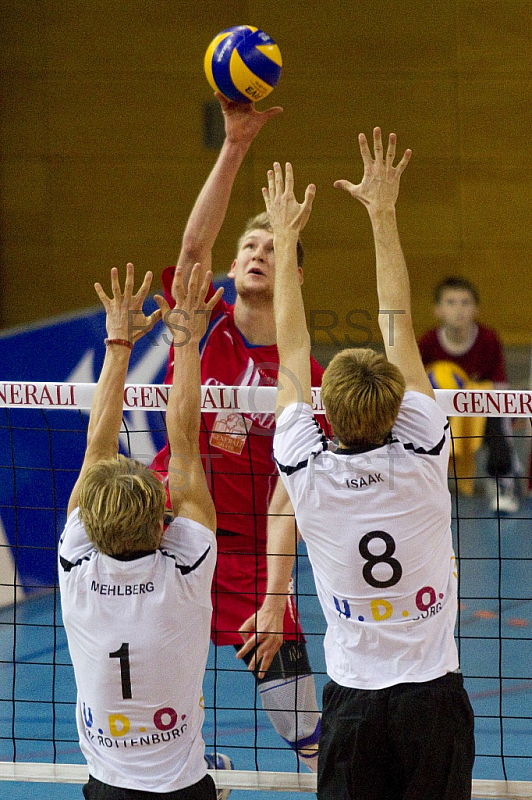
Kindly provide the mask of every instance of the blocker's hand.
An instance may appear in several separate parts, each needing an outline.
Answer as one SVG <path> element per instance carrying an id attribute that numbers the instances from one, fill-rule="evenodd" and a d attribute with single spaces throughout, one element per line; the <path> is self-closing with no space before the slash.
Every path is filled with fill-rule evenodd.
<path id="1" fill-rule="evenodd" d="M 168 303 L 163 295 L 155 295 L 154 298 L 158 304 L 165 323 L 174 341 L 174 345 L 180 345 L 186 344 L 191 340 L 198 343 L 205 333 L 212 311 L 222 296 L 224 290 L 221 286 L 207 302 L 206 298 L 213 276 L 212 271 L 208 270 L 200 283 L 200 276 L 201 266 L 197 262 L 193 267 L 186 288 L 183 279 L 183 266 L 177 266 L 174 275 L 171 292 L 176 305 L 171 310 Z"/>
<path id="2" fill-rule="evenodd" d="M 111 279 L 112 297 L 108 296 L 99 282 L 95 283 L 95 290 L 106 311 L 106 327 L 108 338 L 113 339 L 118 338 L 134 343 L 151 330 L 161 317 L 161 312 L 160 308 L 153 312 L 150 316 L 146 316 L 142 310 L 144 302 L 149 292 L 153 276 L 151 271 L 146 272 L 143 282 L 137 293 L 133 295 L 134 281 L 134 267 L 133 263 L 128 263 L 126 278 L 122 292 L 118 275 L 118 271 L 115 267 L 111 271 Z"/>
<path id="3" fill-rule="evenodd" d="M 287 162 L 285 168 L 285 176 L 284 180 L 280 163 L 275 162 L 272 169 L 267 172 L 268 187 L 262 189 L 267 213 L 274 233 L 287 229 L 292 230 L 298 233 L 305 227 L 310 215 L 316 191 L 315 184 L 308 184 L 303 202 L 299 203 L 295 197 L 293 170 L 291 163 Z"/>
<path id="4" fill-rule="evenodd" d="M 346 190 L 356 199 L 365 205 L 370 215 L 378 211 L 394 208 L 398 195 L 401 176 L 409 162 L 412 151 L 407 149 L 397 166 L 393 166 L 396 153 L 396 133 L 390 133 L 386 155 L 384 158 L 381 131 L 380 127 L 376 127 L 373 132 L 374 148 L 375 157 L 373 159 L 365 134 L 360 132 L 358 139 L 360 150 L 364 166 L 364 172 L 362 180 L 359 184 L 354 184 L 347 180 L 338 180 L 334 182 L 334 187 Z"/>

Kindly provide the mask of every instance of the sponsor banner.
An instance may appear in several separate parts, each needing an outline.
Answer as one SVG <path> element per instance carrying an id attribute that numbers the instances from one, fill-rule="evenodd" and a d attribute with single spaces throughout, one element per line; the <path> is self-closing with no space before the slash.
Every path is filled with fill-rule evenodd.
<path id="1" fill-rule="evenodd" d="M 447 416 L 532 417 L 532 392 L 505 390 L 443 390 L 435 389 L 437 403 Z M 90 409 L 96 384 L 42 382 L 0 381 L 0 407 L 13 408 L 22 407 Z M 202 387 L 202 409 L 204 413 L 231 410 L 247 413 L 273 413 L 275 409 L 276 388 L 266 386 L 221 386 L 210 385 Z M 126 384 L 124 392 L 124 411 L 139 409 L 146 411 L 165 411 L 170 387 L 163 384 Z M 312 388 L 312 404 L 314 412 L 323 412 L 320 388 Z"/>
<path id="2" fill-rule="evenodd" d="M 90 410 L 96 384 L 79 383 L 0 381 L 0 407 L 11 408 L 73 409 Z M 276 387 L 223 386 L 209 385 L 202 387 L 202 410 L 207 413 L 228 410 L 236 410 L 248 413 L 274 413 L 275 407 Z M 140 409 L 144 411 L 165 411 L 171 386 L 160 384 L 127 384 L 124 390 L 123 407 L 125 411 Z M 317 410 L 320 402 L 319 397 L 320 389 L 314 390 Z"/>
<path id="3" fill-rule="evenodd" d="M 532 392 L 528 391 L 496 390 L 474 390 L 435 390 L 436 399 L 439 405 L 447 416 L 481 416 L 500 417 L 504 416 L 532 418 Z"/>

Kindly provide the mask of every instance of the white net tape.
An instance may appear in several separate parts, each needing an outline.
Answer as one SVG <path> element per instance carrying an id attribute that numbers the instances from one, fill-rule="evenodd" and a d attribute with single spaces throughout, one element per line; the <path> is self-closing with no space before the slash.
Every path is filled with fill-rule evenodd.
<path id="1" fill-rule="evenodd" d="M 227 788 L 240 790 L 283 791 L 315 793 L 317 780 L 314 774 L 291 773 L 260 771 L 262 772 L 233 770 L 225 772 L 209 771 L 219 789 Z M 82 784 L 88 780 L 88 770 L 86 766 L 80 765 L 0 762 L 0 780 L 30 782 Z M 473 780 L 472 799 L 497 798 L 501 800 L 513 800 L 532 797 L 532 782 L 517 781 Z"/>
<path id="2" fill-rule="evenodd" d="M 532 392 L 509 390 L 437 390 L 435 394 L 438 405 L 447 416 L 480 416 L 532 418 Z M 96 384 L 43 382 L 0 382 L 0 408 L 90 409 Z M 203 413 L 236 410 L 246 413 L 273 413 L 275 409 L 276 388 L 266 386 L 229 386 L 210 385 L 202 387 L 202 409 Z M 124 390 L 124 410 L 160 411 L 165 409 L 170 389 L 169 385 L 127 384 Z M 323 412 L 320 388 L 312 388 L 313 411 Z"/>

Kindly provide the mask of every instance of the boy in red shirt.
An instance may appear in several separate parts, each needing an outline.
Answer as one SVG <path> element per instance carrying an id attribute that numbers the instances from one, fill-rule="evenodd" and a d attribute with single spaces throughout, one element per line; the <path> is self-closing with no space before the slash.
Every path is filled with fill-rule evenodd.
<path id="1" fill-rule="evenodd" d="M 424 334 L 419 341 L 421 356 L 430 376 L 435 376 L 438 370 L 437 363 L 450 362 L 458 367 L 454 372 L 454 379 L 446 385 L 442 385 L 433 378 L 434 388 L 458 388 L 463 380 L 465 386 L 472 383 L 500 389 L 507 388 L 508 382 L 502 344 L 496 332 L 477 322 L 479 296 L 476 287 L 466 279 L 459 277 L 448 277 L 438 283 L 434 290 L 434 311 L 440 325 Z M 515 488 L 515 476 L 519 470 L 518 460 L 511 443 L 511 427 L 509 418 L 488 417 L 485 424 L 484 439 L 488 452 L 487 471 L 494 480 L 490 482 L 491 508 L 495 511 L 510 513 L 517 511 L 519 504 Z"/>

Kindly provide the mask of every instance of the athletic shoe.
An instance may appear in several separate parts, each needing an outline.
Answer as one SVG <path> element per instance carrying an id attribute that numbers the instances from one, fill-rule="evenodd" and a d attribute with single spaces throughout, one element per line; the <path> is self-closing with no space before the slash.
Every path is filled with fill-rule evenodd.
<path id="1" fill-rule="evenodd" d="M 519 501 L 511 485 L 510 486 L 501 484 L 499 486 L 499 491 L 497 491 L 497 483 L 495 479 L 491 479 L 488 485 L 488 491 L 490 499 L 490 507 L 492 512 L 497 512 L 503 515 L 514 513 L 518 511 L 519 507 Z"/>
<path id="2" fill-rule="evenodd" d="M 513 492 L 500 492 L 498 500 L 498 511 L 502 514 L 509 514 L 517 512 L 519 508 L 519 501 Z M 496 504 L 493 510 L 497 510 L 497 502 Z"/>
<path id="3" fill-rule="evenodd" d="M 207 764 L 208 769 L 213 770 L 231 770 L 235 768 L 230 757 L 224 754 L 216 752 L 217 753 L 206 753 L 204 757 Z M 217 800 L 227 800 L 231 792 L 231 789 L 224 788 L 222 789 L 217 789 Z"/>

